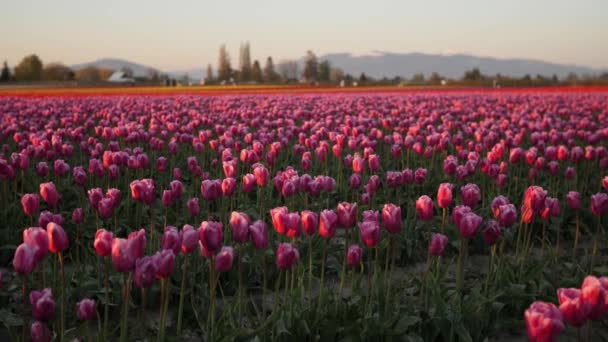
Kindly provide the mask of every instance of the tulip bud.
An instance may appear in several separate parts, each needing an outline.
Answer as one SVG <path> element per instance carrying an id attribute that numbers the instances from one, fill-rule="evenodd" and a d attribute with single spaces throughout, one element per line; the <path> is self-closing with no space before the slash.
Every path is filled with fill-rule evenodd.
<path id="1" fill-rule="evenodd" d="M 31 338 L 32 342 L 51 342 L 53 337 L 52 333 L 44 322 L 34 321 L 31 325 Z"/>
<path id="2" fill-rule="evenodd" d="M 200 213 L 199 199 L 195 197 L 196 198 L 192 198 L 188 199 L 187 203 L 187 207 L 189 212 L 192 217 L 195 217 L 199 215 Z"/>
<path id="3" fill-rule="evenodd" d="M 237 243 L 246 243 L 249 239 L 249 229 L 250 219 L 248 215 L 244 213 L 240 212 L 233 211 L 230 218 L 229 223 L 231 228 L 233 240 Z"/>
<path id="4" fill-rule="evenodd" d="M 361 247 L 355 244 L 349 246 L 347 253 L 346 259 L 347 263 L 350 267 L 355 267 L 360 266 L 362 258 L 363 251 Z"/>
<path id="5" fill-rule="evenodd" d="M 32 315 L 34 319 L 43 322 L 47 322 L 53 318 L 55 310 L 55 301 L 52 294 L 52 290 L 50 288 L 46 288 L 41 291 L 34 291 L 30 292 L 30 301 L 32 309 Z"/>
<path id="6" fill-rule="evenodd" d="M 36 256 L 38 249 L 35 245 L 31 245 L 27 243 L 21 243 L 17 248 L 14 255 L 13 262 L 13 267 L 16 273 L 23 275 L 27 275 L 32 273 L 38 262 Z"/>
<path id="7" fill-rule="evenodd" d="M 47 225 L 47 231 L 49 242 L 49 251 L 53 253 L 62 252 L 69 247 L 69 242 L 68 237 L 64 229 L 59 225 L 53 222 L 52 222 Z"/>
<path id="8" fill-rule="evenodd" d="M 425 221 L 430 220 L 433 218 L 434 213 L 433 202 L 429 196 L 425 195 L 422 195 L 416 202 L 416 209 L 418 214 L 418 218 L 421 220 Z"/>
<path id="9" fill-rule="evenodd" d="M 453 185 L 450 183 L 441 183 L 438 189 L 437 197 L 438 207 L 443 208 L 448 208 L 451 204 L 453 199 L 453 195 L 452 193 L 453 189 Z"/>
<path id="10" fill-rule="evenodd" d="M 580 193 L 575 191 L 571 191 L 567 194 L 566 199 L 566 201 L 569 208 L 575 210 L 580 210 L 582 206 L 581 205 Z"/>
<path id="11" fill-rule="evenodd" d="M 23 242 L 36 247 L 35 260 L 36 264 L 44 259 L 44 257 L 48 254 L 49 248 L 49 238 L 48 234 L 46 230 L 38 227 L 31 227 L 24 230 L 23 233 Z"/>
<path id="12" fill-rule="evenodd" d="M 164 249 L 154 254 L 152 261 L 155 265 L 156 275 L 155 273 L 156 278 L 161 279 L 165 278 L 170 277 L 173 272 L 175 264 L 175 255 L 172 250 L 168 249 Z"/>
<path id="13" fill-rule="evenodd" d="M 605 214 L 608 210 L 608 194 L 604 193 L 597 193 L 591 196 L 591 207 L 592 213 L 596 216 L 600 217 Z"/>
<path id="14" fill-rule="evenodd" d="M 221 189 L 223 196 L 227 197 L 231 197 L 235 190 L 236 186 L 236 179 L 232 178 L 224 178 L 221 184 Z"/>
<path id="15" fill-rule="evenodd" d="M 276 207 L 278 208 L 271 209 L 270 212 L 271 217 L 274 229 L 278 234 L 283 235 L 286 233 L 286 222 L 288 211 L 287 207 Z"/>
<path id="16" fill-rule="evenodd" d="M 223 227 L 221 223 L 212 221 L 203 221 L 199 230 L 199 238 L 201 246 L 203 247 L 207 257 L 210 257 L 216 254 L 220 250 L 223 240 Z"/>
<path id="17" fill-rule="evenodd" d="M 319 222 L 318 215 L 314 212 L 307 210 L 305 210 L 300 213 L 302 227 L 305 233 L 310 236 L 314 234 L 317 229 Z"/>
<path id="18" fill-rule="evenodd" d="M 40 203 L 40 198 L 38 194 L 24 194 L 21 199 L 21 204 L 23 208 L 24 213 L 29 216 L 32 216 L 38 211 Z"/>
<path id="19" fill-rule="evenodd" d="M 61 197 L 58 192 L 53 182 L 48 182 L 46 183 L 41 183 L 40 186 L 40 194 L 41 196 L 47 203 L 51 208 L 55 207 Z"/>
<path id="20" fill-rule="evenodd" d="M 401 230 L 401 208 L 391 203 L 384 205 L 382 212 L 382 218 L 384 226 L 387 231 L 392 234 L 398 234 Z"/>
<path id="21" fill-rule="evenodd" d="M 112 244 L 113 236 L 112 232 L 110 232 L 104 229 L 99 229 L 95 235 L 94 244 L 94 248 L 96 252 L 100 257 L 104 257 L 110 255 L 112 251 Z"/>
<path id="22" fill-rule="evenodd" d="M 234 258 L 234 251 L 232 247 L 228 246 L 224 246 L 215 257 L 215 268 L 217 272 L 223 273 L 228 272 L 232 267 L 233 262 Z"/>
<path id="23" fill-rule="evenodd" d="M 380 229 L 378 221 L 367 220 L 369 221 L 364 221 L 359 223 L 360 238 L 364 245 L 370 248 L 377 246 L 380 240 Z"/>
<path id="24" fill-rule="evenodd" d="M 170 226 L 166 226 L 162 236 L 161 245 L 161 249 L 165 250 L 166 249 L 172 250 L 175 255 L 177 255 L 181 249 L 182 242 L 181 237 L 176 227 Z"/>
<path id="25" fill-rule="evenodd" d="M 75 208 L 72 213 L 72 222 L 77 225 L 82 223 L 84 218 L 84 213 L 82 208 Z"/>
<path id="26" fill-rule="evenodd" d="M 77 318 L 83 321 L 91 320 L 95 317 L 96 313 L 96 303 L 94 300 L 85 298 L 86 299 L 84 299 L 77 303 Z"/>
<path id="27" fill-rule="evenodd" d="M 276 263 L 277 267 L 281 270 L 286 270 L 291 268 L 299 259 L 299 253 L 297 249 L 289 243 L 280 243 L 277 249 L 276 256 Z"/>
<path id="28" fill-rule="evenodd" d="M 429 245 L 429 254 L 433 256 L 442 256 L 447 245 L 448 240 L 447 236 L 444 235 L 439 233 L 435 233 L 432 237 L 431 241 Z"/>
<path id="29" fill-rule="evenodd" d="M 167 208 L 173 205 L 174 202 L 173 193 L 171 190 L 163 190 L 162 196 L 161 199 L 161 204 L 166 208 Z"/>
<path id="30" fill-rule="evenodd" d="M 337 214 L 331 210 L 323 210 L 320 214 L 319 235 L 326 238 L 332 238 L 335 234 L 337 226 L 338 218 Z"/>
<path id="31" fill-rule="evenodd" d="M 269 171 L 263 166 L 258 166 L 253 169 L 253 173 L 256 179 L 256 184 L 260 187 L 262 187 L 266 185 L 268 181 L 269 175 Z"/>
<path id="32" fill-rule="evenodd" d="M 357 219 L 357 203 L 340 202 L 337 207 L 338 224 L 343 228 L 347 228 L 354 227 L 356 223 Z"/>

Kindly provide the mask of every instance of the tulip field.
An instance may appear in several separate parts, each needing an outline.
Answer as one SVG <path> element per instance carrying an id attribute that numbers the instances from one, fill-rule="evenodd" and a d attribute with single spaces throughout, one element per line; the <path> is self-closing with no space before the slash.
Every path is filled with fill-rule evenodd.
<path id="1" fill-rule="evenodd" d="M 297 92 L 186 94 L 122 94 L 5 94 L 0 100 L 0 341 L 364 341 L 374 339 L 395 341 L 608 341 L 608 238 L 608 89 L 561 88 L 516 90 Z"/>

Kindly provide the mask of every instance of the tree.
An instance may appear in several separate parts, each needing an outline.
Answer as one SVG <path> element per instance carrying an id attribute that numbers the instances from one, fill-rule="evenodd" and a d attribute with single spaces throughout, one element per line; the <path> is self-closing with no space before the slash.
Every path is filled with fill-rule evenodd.
<path id="1" fill-rule="evenodd" d="M 219 52 L 218 65 L 218 81 L 229 81 L 231 75 L 231 71 L 230 57 L 226 49 L 225 45 L 221 45 Z"/>
<path id="2" fill-rule="evenodd" d="M 72 70 L 66 66 L 60 63 L 51 63 L 43 67 L 42 73 L 42 79 L 52 81 L 63 81 L 70 80 L 74 78 L 74 74 Z"/>
<path id="3" fill-rule="evenodd" d="M 308 82 L 313 82 L 317 80 L 318 78 L 318 63 L 316 55 L 310 50 L 308 50 L 307 53 L 303 74 L 303 76 L 306 80 Z"/>
<path id="4" fill-rule="evenodd" d="M 291 60 L 283 60 L 278 64 L 277 68 L 280 76 L 283 81 L 287 82 L 291 80 L 297 80 L 299 72 L 299 69 L 297 61 Z"/>
<path id="5" fill-rule="evenodd" d="M 251 74 L 251 78 L 254 82 L 259 83 L 261 83 L 263 79 L 262 72 L 259 61 L 257 60 L 255 60 L 252 67 Z"/>
<path id="6" fill-rule="evenodd" d="M 25 57 L 22 60 L 15 68 L 15 76 L 17 80 L 32 81 L 36 81 L 41 80 L 42 76 L 42 70 L 43 66 L 41 61 L 37 55 L 33 54 Z"/>
<path id="7" fill-rule="evenodd" d="M 208 64 L 207 69 L 207 74 L 205 80 L 205 84 L 210 84 L 214 81 L 213 70 L 211 64 Z"/>
<path id="8" fill-rule="evenodd" d="M 272 57 L 269 56 L 266 61 L 266 64 L 263 71 L 263 78 L 265 82 L 273 82 L 277 80 L 278 76 L 276 72 L 275 71 L 274 65 Z"/>
<path id="9" fill-rule="evenodd" d="M 1 72 L 0 73 L 0 82 L 8 82 L 10 79 L 11 75 L 10 70 L 8 66 L 7 61 L 4 61 L 4 64 Z"/>
<path id="10" fill-rule="evenodd" d="M 329 61 L 325 60 L 319 64 L 319 74 L 318 76 L 320 81 L 324 82 L 328 82 L 330 79 L 331 66 Z"/>
<path id="11" fill-rule="evenodd" d="M 463 77 L 463 80 L 468 81 L 479 81 L 483 79 L 483 77 L 479 69 L 477 68 L 475 68 L 469 71 L 466 71 Z"/>
<path id="12" fill-rule="evenodd" d="M 330 80 L 334 82 L 339 82 L 343 80 L 345 75 L 343 70 L 340 68 L 331 68 L 330 75 Z"/>
<path id="13" fill-rule="evenodd" d="M 155 83 L 159 83 L 161 80 L 161 76 L 157 69 L 149 68 L 147 71 L 147 77 L 149 81 Z"/>
<path id="14" fill-rule="evenodd" d="M 414 74 L 411 80 L 411 83 L 416 84 L 420 84 L 424 83 L 425 79 L 424 74 L 422 73 L 418 73 Z"/>
<path id="15" fill-rule="evenodd" d="M 77 71 L 76 70 L 75 76 L 76 80 L 80 81 L 81 82 L 94 82 L 102 80 L 100 71 L 97 67 L 90 66 Z"/>
<path id="16" fill-rule="evenodd" d="M 252 75 L 252 69 L 250 53 L 250 47 L 249 42 L 245 42 L 245 43 L 241 45 L 239 58 L 240 62 L 240 80 L 243 82 L 247 82 L 251 81 Z"/>
<path id="17" fill-rule="evenodd" d="M 442 83 L 443 77 L 436 72 L 433 72 L 429 78 L 428 81 L 428 83 L 434 85 L 438 85 Z"/>
<path id="18" fill-rule="evenodd" d="M 368 78 L 366 74 L 365 73 L 361 73 L 359 79 L 359 84 L 362 85 L 366 84 L 368 80 Z"/>

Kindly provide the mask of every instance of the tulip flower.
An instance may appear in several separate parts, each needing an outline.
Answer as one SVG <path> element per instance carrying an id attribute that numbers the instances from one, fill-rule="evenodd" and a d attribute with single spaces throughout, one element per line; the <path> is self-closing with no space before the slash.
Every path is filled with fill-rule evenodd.
<path id="1" fill-rule="evenodd" d="M 234 258 L 234 249 L 229 246 L 225 246 L 221 248 L 221 249 L 215 257 L 215 261 L 214 266 L 216 271 L 223 273 L 228 272 L 232 267 L 233 262 Z"/>
<path id="2" fill-rule="evenodd" d="M 401 230 L 401 208 L 391 203 L 384 205 L 382 212 L 382 218 L 384 226 L 387 231 L 392 234 L 398 234 Z"/>
<path id="3" fill-rule="evenodd" d="M 338 215 L 334 211 L 330 210 L 324 210 L 320 213 L 319 226 L 319 235 L 326 238 L 331 238 L 335 235 L 337 226 L 338 219 Z"/>
<path id="4" fill-rule="evenodd" d="M 232 196 L 236 188 L 236 179 L 234 178 L 226 178 L 222 180 L 221 185 L 221 190 L 222 194 L 224 197 L 228 197 Z M 206 199 L 204 196 L 202 197 Z M 207 195 L 210 196 L 212 195 Z"/>
<path id="5" fill-rule="evenodd" d="M 303 229 L 306 234 L 310 236 L 314 234 L 315 233 L 317 229 L 319 224 L 319 220 L 318 215 L 314 212 L 307 210 L 305 210 L 300 213 L 301 223 Z"/>
<path id="6" fill-rule="evenodd" d="M 156 279 L 157 269 L 156 270 L 157 264 L 154 260 L 154 256 L 145 256 L 136 260 L 133 280 L 135 285 L 139 288 L 148 288 L 153 285 Z"/>
<path id="7" fill-rule="evenodd" d="M 526 323 L 528 333 L 528 337 L 531 342 L 552 342 L 557 340 L 564 327 L 562 320 L 562 315 L 559 309 L 554 304 L 538 301 L 536 301 L 526 310 L 524 316 Z"/>
<path id="8" fill-rule="evenodd" d="M 199 199 L 195 197 L 195 198 L 189 198 L 186 205 L 189 212 L 192 217 L 197 217 L 200 213 Z"/>
<path id="9" fill-rule="evenodd" d="M 441 183 L 438 189 L 437 197 L 438 207 L 442 208 L 443 209 L 447 208 L 452 204 L 453 196 L 452 192 L 453 190 L 453 185 L 450 183 Z"/>
<path id="10" fill-rule="evenodd" d="M 31 325 L 30 332 L 31 330 L 31 338 L 32 342 L 51 342 L 53 337 L 52 333 L 44 322 L 34 321 Z"/>
<path id="11" fill-rule="evenodd" d="M 608 210 L 608 194 L 604 193 L 597 193 L 591 196 L 591 210 L 594 215 L 600 217 L 605 214 Z"/>
<path id="12" fill-rule="evenodd" d="M 287 207 L 278 207 L 271 210 L 270 213 L 274 229 L 278 234 L 283 235 L 286 233 L 286 222 L 288 211 Z"/>
<path id="13" fill-rule="evenodd" d="M 49 249 L 49 237 L 48 233 L 44 229 L 37 227 L 31 227 L 23 231 L 23 243 L 36 247 L 35 260 L 36 264 L 42 261 L 48 253 Z"/>
<path id="14" fill-rule="evenodd" d="M 420 197 L 419 197 L 416 202 L 416 208 L 418 216 L 419 219 L 424 221 L 431 220 L 433 217 L 434 213 L 433 202 L 429 196 L 425 195 L 424 195 Z"/>
<path id="15" fill-rule="evenodd" d="M 277 267 L 281 270 L 287 270 L 291 268 L 299 259 L 299 253 L 297 249 L 293 245 L 289 243 L 282 243 L 278 245 L 276 256 L 276 263 Z"/>
<path id="16" fill-rule="evenodd" d="M 447 236 L 444 235 L 439 233 L 434 233 L 431 239 L 431 241 L 429 245 L 429 254 L 433 256 L 439 257 L 443 255 L 445 248 L 447 245 L 448 240 Z"/>
<path id="17" fill-rule="evenodd" d="M 49 182 L 45 183 L 41 183 L 40 186 L 40 194 L 42 198 L 46 201 L 49 206 L 49 207 L 54 208 L 59 201 L 61 197 L 55 186 L 56 185 L 52 182 Z"/>
<path id="18" fill-rule="evenodd" d="M 198 230 L 195 230 L 193 226 L 186 224 L 179 233 L 180 237 L 181 245 L 181 253 L 188 254 L 192 252 L 196 249 L 199 239 L 199 234 Z"/>
<path id="19" fill-rule="evenodd" d="M 112 247 L 113 235 L 112 233 L 104 229 L 100 229 L 95 233 L 94 243 L 93 245 L 96 252 L 100 257 L 104 257 L 110 255 L 112 251 Z"/>
<path id="20" fill-rule="evenodd" d="M 380 227 L 378 221 L 364 221 L 359 223 L 359 228 L 361 240 L 366 247 L 370 248 L 376 247 L 380 240 Z"/>
<path id="21" fill-rule="evenodd" d="M 266 224 L 263 221 L 259 220 L 253 223 L 249 226 L 249 230 L 251 237 L 252 242 L 256 249 L 262 250 L 268 247 L 269 243 L 268 238 L 268 233 Z"/>
<path id="22" fill-rule="evenodd" d="M 608 311 L 608 277 L 603 277 L 599 278 L 592 276 L 587 276 L 584 280 L 581 286 L 581 298 L 584 303 L 589 306 L 589 312 L 588 317 L 593 320 L 600 320 Z"/>
<path id="23" fill-rule="evenodd" d="M 111 252 L 112 260 L 113 265 L 116 271 L 121 273 L 133 271 L 136 259 L 134 258 L 132 253 L 129 252 L 129 243 L 127 239 L 115 238 L 112 241 L 112 248 Z"/>
<path id="24" fill-rule="evenodd" d="M 464 205 L 468 206 L 472 209 L 475 209 L 481 199 L 481 192 L 478 186 L 474 184 L 469 183 L 461 188 L 461 193 Z"/>
<path id="25" fill-rule="evenodd" d="M 181 237 L 176 227 L 170 226 L 166 226 L 164 232 L 162 236 L 161 245 L 161 249 L 166 250 L 171 250 L 176 256 L 181 249 L 182 242 Z"/>
<path id="26" fill-rule="evenodd" d="M 40 196 L 37 194 L 24 194 L 21 199 L 21 204 L 23 208 L 24 213 L 29 216 L 31 217 L 38 211 L 40 203 Z"/>
<path id="27" fill-rule="evenodd" d="M 20 275 L 26 275 L 31 274 L 38 263 L 38 258 L 37 260 L 36 255 L 39 249 L 35 245 L 26 243 L 22 243 L 16 248 L 13 260 L 13 267 L 15 271 Z"/>
<path id="28" fill-rule="evenodd" d="M 517 210 L 514 204 L 505 204 L 498 207 L 496 211 L 498 215 L 497 219 L 501 227 L 507 228 L 512 226 L 517 220 Z"/>
<path id="29" fill-rule="evenodd" d="M 204 256 L 209 258 L 215 255 L 220 250 L 223 240 L 223 228 L 222 224 L 218 222 L 208 221 L 203 221 L 199 230 L 199 235 L 200 243 L 203 249 Z"/>
<path id="30" fill-rule="evenodd" d="M 95 317 L 96 313 L 96 303 L 95 301 L 91 299 L 86 298 L 77 303 L 77 316 L 79 320 L 81 320 L 86 321 L 91 320 Z"/>
<path id="31" fill-rule="evenodd" d="M 343 228 L 347 228 L 354 227 L 357 219 L 357 203 L 340 202 L 337 207 L 337 211 L 338 221 L 339 226 Z"/>
<path id="32" fill-rule="evenodd" d="M 501 233 L 501 230 L 499 225 L 497 221 L 493 220 L 489 220 L 486 224 L 484 229 L 482 232 L 483 239 L 487 246 L 494 246 L 500 237 Z"/>
<path id="33" fill-rule="evenodd" d="M 41 291 L 32 291 L 30 294 L 30 301 L 32 308 L 32 315 L 35 320 L 43 322 L 48 322 L 53 318 L 55 311 L 55 301 L 52 294 L 52 290 L 50 288 L 46 288 Z"/>
<path id="34" fill-rule="evenodd" d="M 347 256 L 346 259 L 347 260 L 347 264 L 351 267 L 357 267 L 361 265 L 363 251 L 361 247 L 355 244 L 348 246 Z"/>
<path id="35" fill-rule="evenodd" d="M 233 240 L 237 243 L 246 243 L 249 239 L 249 231 L 250 219 L 248 215 L 242 212 L 233 211 L 230 217 L 229 223 L 231 228 Z"/>
<path id="36" fill-rule="evenodd" d="M 571 325 L 579 328 L 586 323 L 591 308 L 589 304 L 582 299 L 581 290 L 574 288 L 559 288 L 557 291 L 558 300 L 560 305 L 559 306 L 560 311 L 564 319 Z"/>

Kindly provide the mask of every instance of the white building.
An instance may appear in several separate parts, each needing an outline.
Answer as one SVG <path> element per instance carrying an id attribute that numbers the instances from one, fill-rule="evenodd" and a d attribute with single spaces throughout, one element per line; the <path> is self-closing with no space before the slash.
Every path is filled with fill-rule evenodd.
<path id="1" fill-rule="evenodd" d="M 108 82 L 121 83 L 133 83 L 134 79 L 130 77 L 127 77 L 126 73 L 125 73 L 121 71 L 115 71 L 107 80 Z"/>

